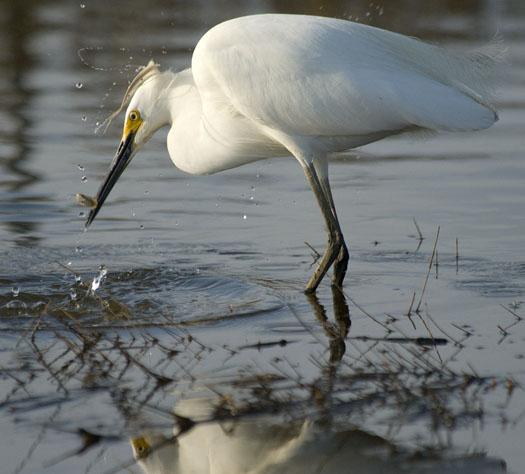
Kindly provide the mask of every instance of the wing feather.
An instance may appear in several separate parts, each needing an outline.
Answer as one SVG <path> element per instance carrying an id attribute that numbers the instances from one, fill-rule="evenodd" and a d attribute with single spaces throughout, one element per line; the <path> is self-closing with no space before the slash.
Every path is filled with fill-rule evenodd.
<path id="1" fill-rule="evenodd" d="M 238 113 L 261 125 L 289 134 L 307 136 L 353 136 L 418 127 L 435 130 L 473 130 L 487 128 L 498 119 L 489 101 L 489 88 L 484 81 L 493 62 L 488 56 L 456 57 L 435 46 L 398 34 L 343 20 L 295 15 L 257 15 L 228 21 L 210 30 L 199 42 L 193 55 L 192 68 L 194 79 L 201 94 L 205 114 L 219 108 L 232 107 Z"/>

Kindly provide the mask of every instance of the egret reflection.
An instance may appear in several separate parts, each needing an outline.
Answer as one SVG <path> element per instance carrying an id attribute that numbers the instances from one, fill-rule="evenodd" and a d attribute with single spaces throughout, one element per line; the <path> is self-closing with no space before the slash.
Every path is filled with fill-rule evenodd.
<path id="1" fill-rule="evenodd" d="M 307 474 L 311 473 L 336 474 L 404 474 L 409 473 L 432 474 L 493 474 L 506 472 L 505 463 L 500 460 L 487 457 L 481 454 L 448 458 L 440 457 L 419 456 L 404 450 L 380 436 L 342 424 L 327 425 L 314 419 L 278 420 L 267 417 L 218 422 L 203 422 L 186 431 L 176 427 L 171 435 L 150 432 L 131 439 L 131 444 L 135 458 L 145 474 Z M 177 413 L 198 419 L 212 404 L 210 400 L 202 399 L 184 400 L 176 409 Z"/>

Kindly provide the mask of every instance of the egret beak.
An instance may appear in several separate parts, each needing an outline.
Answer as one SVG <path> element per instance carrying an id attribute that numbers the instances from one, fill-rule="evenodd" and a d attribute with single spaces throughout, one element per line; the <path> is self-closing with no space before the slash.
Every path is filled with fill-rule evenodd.
<path id="1" fill-rule="evenodd" d="M 134 156 L 135 149 L 134 142 L 135 132 L 129 132 L 123 136 L 115 156 L 111 164 L 109 171 L 96 196 L 96 204 L 94 208 L 92 208 L 88 216 L 85 226 L 87 228 L 96 217 L 104 202 L 110 193 L 113 187 Z"/>

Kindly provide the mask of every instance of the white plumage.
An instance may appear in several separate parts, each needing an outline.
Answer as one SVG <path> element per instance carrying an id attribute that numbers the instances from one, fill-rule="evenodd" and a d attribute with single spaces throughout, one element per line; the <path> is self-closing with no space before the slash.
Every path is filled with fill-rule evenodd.
<path id="1" fill-rule="evenodd" d="M 202 98 L 204 116 L 212 116 L 217 105 L 223 103 L 258 124 L 293 135 L 317 137 L 352 136 L 399 130 L 414 126 L 439 130 L 474 130 L 489 127 L 497 119 L 493 109 L 488 103 L 484 78 L 491 61 L 485 56 L 478 55 L 468 58 L 457 58 L 437 47 L 399 34 L 348 21 L 327 18 L 287 15 L 262 15 L 235 19 L 221 24 L 210 30 L 199 42 L 193 55 L 192 68 L 193 78 Z"/>
<path id="2" fill-rule="evenodd" d="M 496 46 L 490 54 L 477 51 L 469 56 L 457 56 L 438 47 L 399 34 L 344 20 L 311 16 L 267 14 L 238 18 L 219 24 L 206 33 L 198 43 L 193 54 L 191 69 L 177 73 L 160 71 L 152 64 L 135 79 L 126 94 L 125 102 L 129 99 L 122 152 L 126 157 L 125 163 L 111 172 L 99 193 L 99 204 L 87 220 L 90 224 L 116 180 L 136 151 L 162 126 L 169 125 L 168 150 L 173 163 L 182 170 L 192 174 L 210 174 L 268 157 L 292 155 L 300 162 L 322 210 L 330 237 L 329 246 L 317 270 L 308 283 L 307 291 L 314 291 L 328 269 L 334 262 L 334 285 L 342 286 L 348 255 L 335 209 L 328 179 L 327 156 L 375 141 L 390 135 L 419 130 L 446 131 L 480 130 L 491 126 L 498 118 L 490 102 L 492 74 L 499 51 Z M 140 116 L 140 124 L 129 121 L 133 114 Z"/>

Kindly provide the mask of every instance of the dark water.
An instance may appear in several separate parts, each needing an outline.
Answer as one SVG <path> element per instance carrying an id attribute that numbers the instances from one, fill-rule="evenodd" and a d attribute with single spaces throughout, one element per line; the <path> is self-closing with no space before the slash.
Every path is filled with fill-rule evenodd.
<path id="1" fill-rule="evenodd" d="M 5 1 L 0 2 L 2 48 L 0 52 L 0 251 L 0 419 L 2 472 L 108 472 L 126 465 L 129 472 L 176 472 L 209 472 L 199 465 L 192 471 L 181 459 L 207 459 L 216 472 L 321 472 L 506 472 L 525 471 L 524 322 L 525 279 L 524 238 L 525 6 L 521 1 L 270 2 L 138 1 Z M 292 159 L 260 162 L 210 177 L 189 177 L 173 168 L 165 150 L 165 136 L 156 137 L 128 168 L 89 233 L 81 232 L 85 218 L 73 199 L 76 192 L 94 194 L 118 143 L 121 124 L 117 119 L 106 135 L 95 135 L 94 128 L 117 106 L 133 69 L 153 57 L 165 67 L 187 67 L 193 46 L 209 27 L 227 18 L 270 10 L 346 17 L 434 41 L 462 51 L 488 43 L 498 32 L 510 49 L 497 103 L 501 119 L 492 129 L 474 134 L 445 134 L 424 139 L 393 138 L 369 146 L 331 164 L 332 182 L 342 225 L 350 245 L 351 265 L 343 297 L 324 285 L 314 300 L 300 292 L 312 270 L 311 252 L 304 242 L 322 250 L 324 243 L 321 217 L 299 167 Z M 420 294 L 439 225 L 437 265 L 433 265 L 425 295 Z M 188 395 L 211 398 L 204 411 L 183 405 Z M 93 295 L 88 291 L 102 264 L 108 272 Z M 414 293 L 421 312 L 406 317 Z M 414 217 L 426 238 L 419 243 Z M 132 444 L 141 460 L 141 467 L 133 462 Z M 173 411 L 186 416 L 174 420 Z"/>

